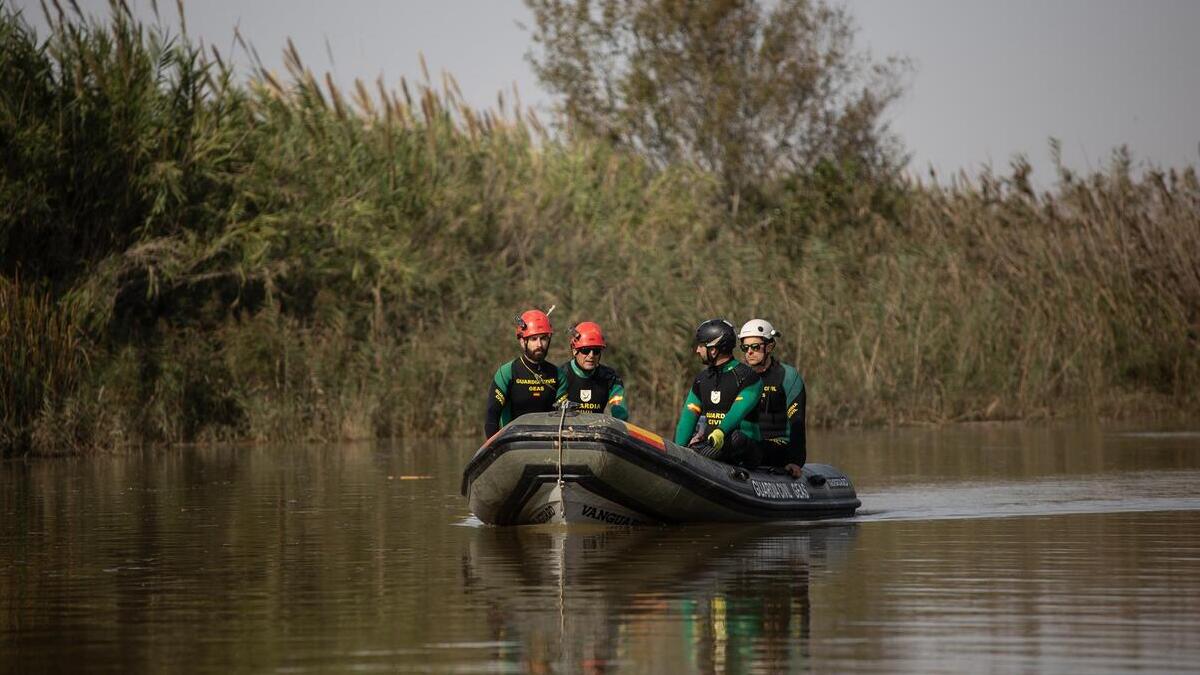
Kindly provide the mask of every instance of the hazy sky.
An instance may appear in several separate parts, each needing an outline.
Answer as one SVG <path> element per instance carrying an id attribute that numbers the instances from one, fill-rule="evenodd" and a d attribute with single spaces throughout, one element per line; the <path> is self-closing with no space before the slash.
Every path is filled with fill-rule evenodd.
<path id="1" fill-rule="evenodd" d="M 943 174 L 963 168 L 973 172 L 986 162 L 1003 169 L 1018 152 L 1029 156 L 1039 183 L 1051 181 L 1048 137 L 1060 138 L 1067 165 L 1078 170 L 1103 167 L 1115 146 L 1128 144 L 1136 159 L 1170 167 L 1200 163 L 1200 0 L 844 0 L 860 26 L 859 45 L 878 55 L 907 55 L 916 66 L 904 98 L 888 115 L 912 156 L 911 169 L 924 173 L 931 164 Z M 402 76 L 419 78 L 418 52 L 423 53 L 434 76 L 443 69 L 454 74 L 470 104 L 493 105 L 497 91 L 517 86 L 525 103 L 548 109 L 552 99 L 540 89 L 525 59 L 529 13 L 519 0 L 290 0 L 195 0 L 185 3 L 188 34 L 229 54 L 235 25 L 270 67 L 281 70 L 280 52 L 290 35 L 308 66 L 319 73 L 331 69 L 339 83 L 382 78 L 392 87 Z M 35 25 L 41 25 L 41 10 L 36 0 L 15 0 Z M 86 12 L 106 15 L 108 0 L 78 0 Z M 158 1 L 168 25 L 175 25 L 175 0 Z M 137 13 L 150 16 L 150 0 L 128 0 Z"/>

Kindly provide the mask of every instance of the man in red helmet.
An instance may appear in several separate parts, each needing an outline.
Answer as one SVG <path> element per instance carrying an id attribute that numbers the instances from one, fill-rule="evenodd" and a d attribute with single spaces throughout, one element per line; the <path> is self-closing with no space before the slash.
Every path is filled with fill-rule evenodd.
<path id="1" fill-rule="evenodd" d="M 572 331 L 571 345 L 574 358 L 559 368 L 561 376 L 555 400 L 561 401 L 565 399 L 577 405 L 581 411 L 601 413 L 611 405 L 611 415 L 617 419 L 628 420 L 628 412 L 624 401 L 625 395 L 622 381 L 615 369 L 599 363 L 606 344 L 601 328 L 597 323 L 588 321 L 578 324 Z"/>
<path id="2" fill-rule="evenodd" d="M 553 331 L 548 315 L 540 310 L 528 310 L 516 318 L 516 336 L 522 352 L 518 358 L 504 364 L 495 373 L 490 390 L 485 422 L 485 434 L 489 438 L 511 421 L 529 412 L 550 412 L 553 408 L 560 379 L 558 369 L 546 360 Z"/>

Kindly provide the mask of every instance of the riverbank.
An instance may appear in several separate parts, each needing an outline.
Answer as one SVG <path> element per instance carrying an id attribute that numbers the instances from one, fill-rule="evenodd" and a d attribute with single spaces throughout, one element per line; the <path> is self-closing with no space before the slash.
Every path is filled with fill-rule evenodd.
<path id="1" fill-rule="evenodd" d="M 684 164 L 660 169 L 601 143 L 559 140 L 524 110 L 472 111 L 460 102 L 452 82 L 360 87 L 348 95 L 306 70 L 294 52 L 287 78 L 265 75 L 246 84 L 217 57 L 118 15 L 102 25 L 65 20 L 42 45 L 6 10 L 0 10 L 0 142 L 7 150 L 0 171 L 0 263 L 0 361 L 4 415 L 0 444 L 5 454 L 203 441 L 360 438 L 461 433 L 481 427 L 486 382 L 500 362 L 513 357 L 512 316 L 528 306 L 557 306 L 553 360 L 566 361 L 564 328 L 581 319 L 601 322 L 613 346 L 604 358 L 624 375 L 632 419 L 646 426 L 669 429 L 696 366 L 687 344 L 695 324 L 709 316 L 767 317 L 784 332 L 780 352 L 806 376 L 810 424 L 821 426 L 935 423 L 969 420 L 1194 413 L 1200 409 L 1200 187 L 1194 168 L 1137 171 L 1121 153 L 1105 171 L 1078 177 L 1064 170 L 1051 191 L 1033 190 L 1026 165 L 934 186 L 903 178 L 860 180 L 851 166 L 830 165 L 755 190 L 759 197 L 730 214 L 711 175 Z"/>

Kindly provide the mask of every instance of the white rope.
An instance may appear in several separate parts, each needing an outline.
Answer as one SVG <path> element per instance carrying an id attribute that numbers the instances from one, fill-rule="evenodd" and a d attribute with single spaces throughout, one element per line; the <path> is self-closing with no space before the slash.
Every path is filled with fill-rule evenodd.
<path id="1" fill-rule="evenodd" d="M 557 484 L 561 492 L 563 485 L 563 451 L 564 447 L 563 438 L 563 433 L 566 413 L 569 406 L 567 401 L 564 400 L 561 407 L 560 422 L 556 441 L 558 457 L 557 458 Z"/>

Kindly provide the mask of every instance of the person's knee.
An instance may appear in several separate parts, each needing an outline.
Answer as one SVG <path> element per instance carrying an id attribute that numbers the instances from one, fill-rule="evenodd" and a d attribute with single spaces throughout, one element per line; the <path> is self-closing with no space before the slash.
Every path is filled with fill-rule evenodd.
<path id="1" fill-rule="evenodd" d="M 756 467 L 761 463 L 762 453 L 754 441 L 739 430 L 735 430 L 729 434 L 726 440 L 726 446 L 723 461 L 733 464 L 749 467 Z"/>

